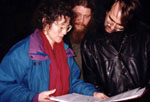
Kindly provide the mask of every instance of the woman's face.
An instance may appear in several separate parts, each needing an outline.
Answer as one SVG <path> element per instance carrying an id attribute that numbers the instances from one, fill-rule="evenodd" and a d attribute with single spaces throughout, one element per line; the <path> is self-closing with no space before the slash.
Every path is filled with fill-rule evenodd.
<path id="1" fill-rule="evenodd" d="M 53 47 L 53 45 L 56 41 L 56 43 L 60 43 L 63 39 L 64 35 L 66 35 L 68 31 L 69 32 L 71 30 L 72 26 L 70 24 L 70 17 L 65 16 L 67 17 L 62 16 L 60 17 L 50 25 L 47 24 L 44 28 L 43 33 L 44 31 L 44 33 L 48 39 L 52 47 Z"/>

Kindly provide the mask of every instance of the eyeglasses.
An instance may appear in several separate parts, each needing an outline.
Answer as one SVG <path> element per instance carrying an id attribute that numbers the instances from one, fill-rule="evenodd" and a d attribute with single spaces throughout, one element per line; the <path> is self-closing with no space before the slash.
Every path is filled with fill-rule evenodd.
<path id="1" fill-rule="evenodd" d="M 114 30 L 118 32 L 119 31 L 123 31 L 124 30 L 124 26 L 121 25 L 117 23 L 109 16 L 108 15 L 108 20 L 105 22 L 108 24 L 105 24 L 109 27 L 111 27 L 115 25 Z"/>
<path id="2" fill-rule="evenodd" d="M 68 32 L 72 29 L 72 25 L 66 25 L 68 26 L 60 24 L 56 22 L 55 23 L 59 28 L 60 32 L 64 30 L 66 30 L 66 32 Z"/>

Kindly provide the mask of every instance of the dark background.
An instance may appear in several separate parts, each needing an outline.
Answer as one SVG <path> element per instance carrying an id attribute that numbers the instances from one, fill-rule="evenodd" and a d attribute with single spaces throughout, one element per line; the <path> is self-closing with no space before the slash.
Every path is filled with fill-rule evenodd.
<path id="1" fill-rule="evenodd" d="M 0 0 L 0 34 L 0 62 L 3 57 L 14 44 L 20 40 L 24 38 L 32 32 L 31 25 L 31 20 L 33 13 L 34 12 L 36 7 L 40 0 Z"/>
<path id="2" fill-rule="evenodd" d="M 20 40 L 26 37 L 27 36 L 33 31 L 31 25 L 31 19 L 34 11 L 38 4 L 41 0 L 0 0 L 0 61 L 1 61 L 3 57 L 8 51 L 12 46 L 13 45 Z M 141 15 L 143 16 L 143 21 L 145 21 L 149 26 L 150 24 L 150 16 L 149 9 L 150 11 L 150 6 L 148 2 L 148 0 L 141 0 L 142 5 L 143 7 Z M 108 2 L 110 2 L 110 0 L 95 0 L 97 7 L 97 13 L 95 17 L 98 18 L 98 16 L 101 16 L 101 14 L 105 8 Z"/>

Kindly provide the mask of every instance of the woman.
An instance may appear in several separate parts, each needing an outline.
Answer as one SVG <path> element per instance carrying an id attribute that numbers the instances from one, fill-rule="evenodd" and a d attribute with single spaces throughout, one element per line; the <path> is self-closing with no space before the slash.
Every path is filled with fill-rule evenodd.
<path id="1" fill-rule="evenodd" d="M 37 29 L 28 37 L 13 46 L 4 58 L 0 66 L 0 101 L 7 102 L 30 102 L 34 101 L 49 102 L 49 96 L 57 96 L 75 92 L 78 93 L 88 95 L 93 95 L 96 97 L 106 98 L 105 94 L 98 93 L 94 86 L 88 83 L 85 83 L 81 80 L 79 80 L 80 74 L 80 70 L 76 64 L 73 58 L 73 53 L 68 47 L 62 40 L 65 34 L 71 30 L 70 20 L 72 14 L 70 6 L 62 0 L 58 1 L 50 1 L 46 0 L 39 4 L 41 5 L 38 8 L 34 18 L 35 22 L 34 22 Z"/>

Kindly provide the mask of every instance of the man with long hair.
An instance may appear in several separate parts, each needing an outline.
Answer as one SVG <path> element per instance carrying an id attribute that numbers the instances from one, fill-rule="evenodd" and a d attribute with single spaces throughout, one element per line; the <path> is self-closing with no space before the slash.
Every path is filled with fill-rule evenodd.
<path id="1" fill-rule="evenodd" d="M 139 20 L 141 19 L 137 18 L 140 16 L 140 2 L 137 0 L 114 0 L 107 9 L 105 18 L 104 22 L 103 22 L 97 26 L 97 31 L 90 34 L 89 35 L 83 42 L 82 50 L 83 64 L 83 73 L 85 81 L 93 83 L 98 90 L 104 93 L 109 96 L 111 96 L 139 87 L 149 87 L 150 83 L 150 31 L 148 26 Z M 149 100 L 144 99 L 147 101 Z"/>
<path id="2" fill-rule="evenodd" d="M 93 0 L 71 0 L 73 14 L 74 14 L 72 22 L 71 22 L 73 26 L 73 28 L 69 34 L 64 37 L 64 41 L 68 44 L 70 45 L 70 46 L 73 50 L 75 54 L 75 56 L 74 57 L 77 63 L 81 69 L 82 72 L 82 64 L 80 48 L 81 43 L 84 38 L 86 34 L 89 30 L 93 30 L 94 24 L 95 24 L 94 21 L 94 15 L 95 5 Z M 83 78 L 82 73 L 81 71 L 81 78 Z"/>

